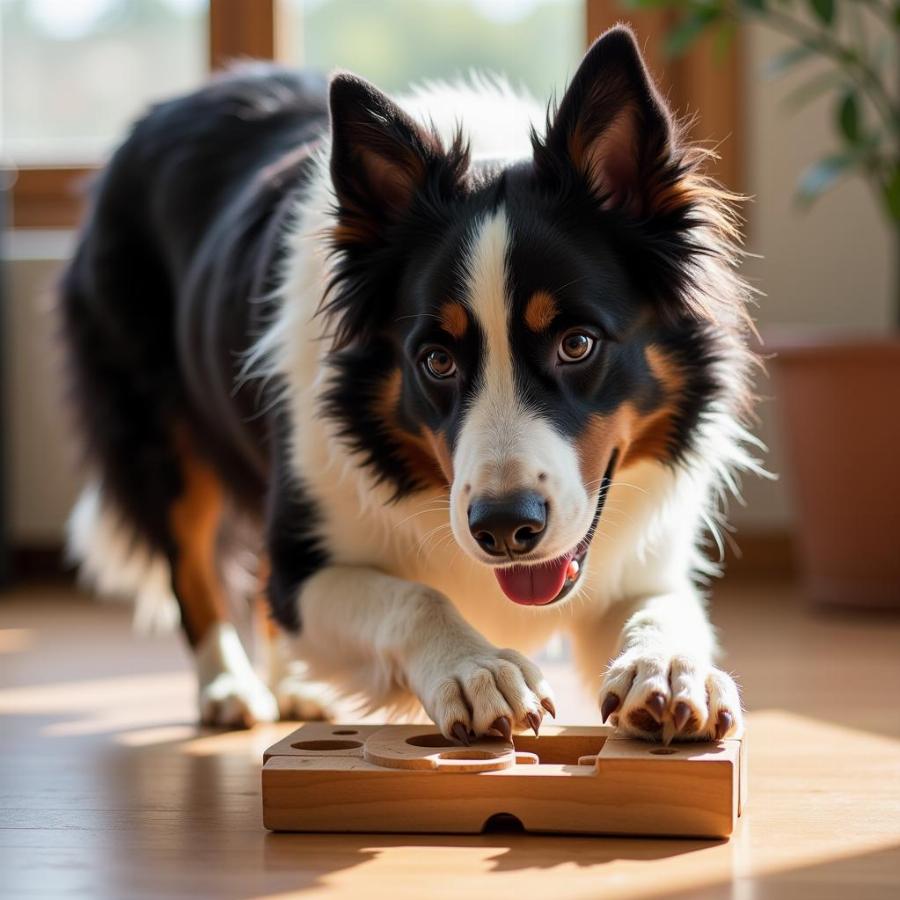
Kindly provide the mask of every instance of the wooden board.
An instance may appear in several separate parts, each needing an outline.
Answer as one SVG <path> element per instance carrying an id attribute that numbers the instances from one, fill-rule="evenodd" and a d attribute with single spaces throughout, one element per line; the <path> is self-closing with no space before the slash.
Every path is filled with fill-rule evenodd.
<path id="1" fill-rule="evenodd" d="M 745 751 L 742 740 L 675 744 L 667 747 L 617 737 L 610 727 L 543 726 L 540 736 L 516 735 L 510 743 L 498 737 L 475 740 L 469 748 L 445 739 L 431 725 L 392 726 L 308 723 L 271 747 L 265 753 L 262 774 L 263 815 L 266 828 L 274 831 L 479 833 L 496 816 L 514 816 L 529 832 L 722 838 L 730 835 L 741 812 L 746 788 Z"/>

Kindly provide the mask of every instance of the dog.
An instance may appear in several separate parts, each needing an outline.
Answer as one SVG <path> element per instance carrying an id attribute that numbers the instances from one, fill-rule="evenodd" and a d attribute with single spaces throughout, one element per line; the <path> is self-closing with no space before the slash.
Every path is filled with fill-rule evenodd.
<path id="1" fill-rule="evenodd" d="M 626 734 L 651 740 L 714 739 L 740 734 L 744 722 L 736 681 L 719 667 L 702 584 L 717 567 L 707 559 L 707 529 L 719 529 L 721 500 L 741 471 L 758 469 L 747 424 L 752 411 L 749 288 L 741 279 L 736 199 L 703 173 L 709 152 L 687 141 L 649 76 L 631 30 L 617 25 L 593 43 L 559 101 L 542 110 L 498 79 L 429 86 L 395 101 L 359 77 L 287 71 L 261 62 L 225 74 L 194 93 L 158 105 L 136 124 L 100 177 L 60 294 L 69 381 L 89 477 L 69 523 L 70 548 L 83 573 L 102 592 L 174 596 L 197 665 L 200 717 L 208 724 L 233 725 L 327 714 L 319 683 L 390 710 L 418 702 L 448 740 L 534 729 L 556 708 L 552 689 L 528 655 L 561 629 L 570 635 L 575 662 L 598 693 L 601 716 Z M 252 668 L 229 614 L 228 566 L 249 553 L 264 584 L 274 648 L 268 685 Z"/>

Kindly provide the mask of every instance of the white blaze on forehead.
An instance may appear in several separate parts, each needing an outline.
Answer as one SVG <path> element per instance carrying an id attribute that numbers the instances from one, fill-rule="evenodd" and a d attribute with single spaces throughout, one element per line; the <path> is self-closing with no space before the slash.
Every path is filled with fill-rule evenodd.
<path id="1" fill-rule="evenodd" d="M 510 238 L 507 218 L 502 208 L 479 222 L 473 234 L 465 262 L 467 306 L 483 332 L 484 344 L 479 377 L 458 445 L 455 461 L 461 468 L 456 471 L 476 488 L 498 491 L 512 487 L 522 455 L 521 448 L 523 434 L 530 418 L 517 397 L 509 331 L 510 305 L 508 299 L 508 279 L 507 262 Z"/>
<path id="2" fill-rule="evenodd" d="M 480 325 L 485 338 L 485 355 L 482 368 L 482 388 L 498 388 L 502 385 L 508 394 L 512 392 L 513 372 L 509 338 L 509 305 L 507 299 L 507 260 L 509 239 L 508 224 L 503 208 L 480 221 L 471 241 L 466 262 L 467 304 Z"/>
<path id="3" fill-rule="evenodd" d="M 480 552 L 468 528 L 468 508 L 473 498 L 483 495 L 501 496 L 515 491 L 534 490 L 546 495 L 552 511 L 541 547 L 549 560 L 571 549 L 585 536 L 595 505 L 582 486 L 576 450 L 537 411 L 529 410 L 518 394 L 510 335 L 511 302 L 509 297 L 510 277 L 508 262 L 511 237 L 507 217 L 502 209 L 478 222 L 467 250 L 465 303 L 485 336 L 479 377 L 461 429 L 454 455 L 454 477 L 451 493 L 450 521 L 458 542 L 476 557 Z"/>

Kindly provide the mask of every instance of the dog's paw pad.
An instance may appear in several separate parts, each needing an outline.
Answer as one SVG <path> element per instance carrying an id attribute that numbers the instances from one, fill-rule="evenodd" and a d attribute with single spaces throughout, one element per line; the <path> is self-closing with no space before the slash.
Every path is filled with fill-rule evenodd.
<path id="1" fill-rule="evenodd" d="M 257 723 L 277 721 L 278 717 L 278 706 L 273 695 L 258 677 L 237 675 L 231 672 L 221 672 L 199 689 L 199 715 L 202 724 L 215 727 L 248 728 Z"/>
<path id="2" fill-rule="evenodd" d="M 732 677 L 723 671 L 684 656 L 667 657 L 650 655 L 627 654 L 613 662 L 606 675 L 600 697 L 601 717 L 627 735 L 654 740 L 715 740 L 741 735 L 743 728 L 743 718 L 738 688 Z"/>

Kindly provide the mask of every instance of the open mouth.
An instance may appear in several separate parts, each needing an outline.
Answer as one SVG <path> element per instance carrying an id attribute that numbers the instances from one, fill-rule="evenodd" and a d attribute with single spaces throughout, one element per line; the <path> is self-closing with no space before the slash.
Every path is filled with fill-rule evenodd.
<path id="1" fill-rule="evenodd" d="M 528 606 L 546 606 L 561 600 L 575 588 L 583 574 L 585 561 L 601 515 L 618 453 L 614 451 L 601 482 L 597 504 L 591 524 L 585 536 L 571 551 L 551 560 L 530 564 L 520 564 L 496 569 L 495 575 L 500 586 L 506 596 L 515 603 Z"/>

